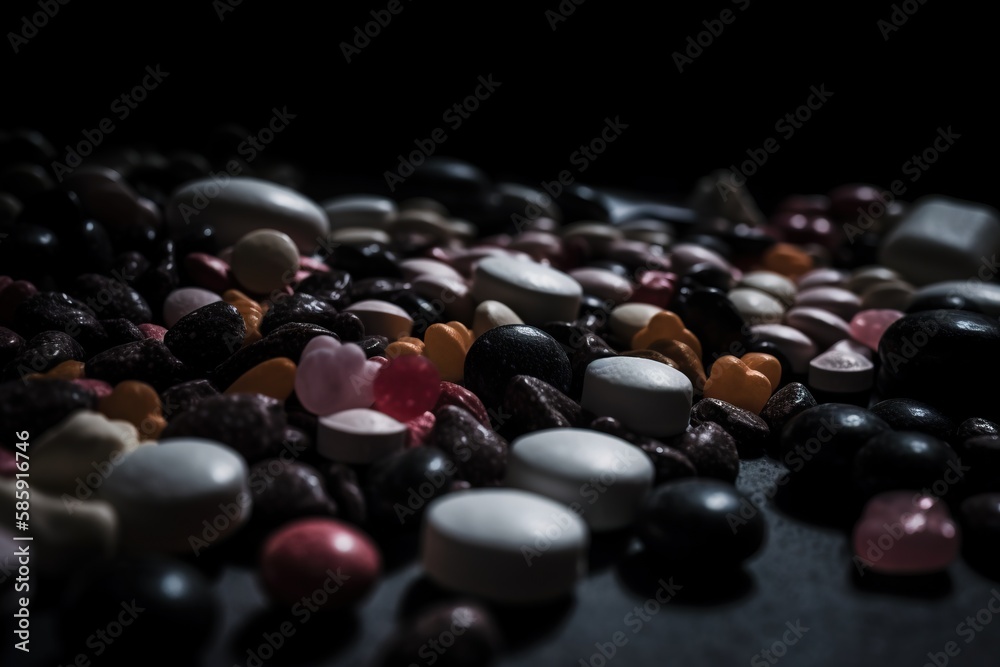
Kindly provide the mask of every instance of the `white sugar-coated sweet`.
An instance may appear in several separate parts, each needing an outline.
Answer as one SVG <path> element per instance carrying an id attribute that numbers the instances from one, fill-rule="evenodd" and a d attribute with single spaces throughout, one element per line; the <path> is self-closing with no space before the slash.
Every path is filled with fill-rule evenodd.
<path id="1" fill-rule="evenodd" d="M 474 311 L 473 326 L 473 333 L 476 338 L 496 327 L 513 324 L 523 324 L 522 320 L 516 313 L 503 303 L 492 300 L 480 302 Z"/>
<path id="2" fill-rule="evenodd" d="M 230 262 L 232 273 L 241 286 L 253 293 L 263 294 L 278 290 L 292 283 L 299 267 L 300 257 L 297 247 L 288 235 L 274 229 L 258 229 L 245 235 L 234 245 Z"/>
<path id="3" fill-rule="evenodd" d="M 171 291 L 164 301 L 163 314 L 165 325 L 170 328 L 183 317 L 203 306 L 222 300 L 218 294 L 205 289 L 194 287 L 184 287 Z"/>
<path id="4" fill-rule="evenodd" d="M 768 293 L 755 288 L 747 287 L 738 287 L 731 290 L 728 294 L 728 298 L 747 324 L 751 325 L 780 322 L 785 312 L 785 307 L 779 299 Z"/>
<path id="5" fill-rule="evenodd" d="M 399 267 L 403 274 L 405 280 L 411 281 L 419 276 L 430 275 L 461 281 L 463 278 L 460 273 L 450 266 L 442 262 L 432 259 L 418 257 L 405 259 L 399 262 Z"/>
<path id="6" fill-rule="evenodd" d="M 421 563 L 428 577 L 444 588 L 502 603 L 527 604 L 559 599 L 572 592 L 576 584 L 586 573 L 589 533 L 584 521 L 564 505 L 548 498 L 521 490 L 504 488 L 500 489 L 473 489 L 449 494 L 434 501 L 428 506 L 422 528 Z"/>
<path id="7" fill-rule="evenodd" d="M 801 307 L 818 308 L 832 313 L 841 318 L 849 321 L 861 308 L 861 298 L 851 291 L 841 288 L 829 286 L 820 286 L 800 291 L 795 297 L 795 307 Z"/>
<path id="8" fill-rule="evenodd" d="M 609 270 L 590 267 L 581 267 L 568 272 L 570 276 L 579 282 L 585 293 L 596 297 L 612 304 L 622 303 L 632 296 L 633 288 L 629 280 Z"/>
<path id="9" fill-rule="evenodd" d="M 810 387 L 815 390 L 842 393 L 850 393 L 866 391 L 872 388 L 874 381 L 874 365 L 867 357 L 842 349 L 831 349 L 812 359 L 809 366 L 808 380 Z"/>
<path id="10" fill-rule="evenodd" d="M 358 227 L 340 227 L 330 232 L 327 236 L 327 240 L 332 244 L 360 244 L 379 243 L 386 244 L 390 243 L 391 239 L 390 235 L 385 231 L 371 227 Z"/>
<path id="11" fill-rule="evenodd" d="M 793 373 L 802 374 L 807 372 L 809 362 L 817 353 L 816 344 L 807 336 L 797 329 L 783 324 L 762 324 L 751 327 L 751 339 L 775 344 L 788 360 L 792 368 Z"/>
<path id="12" fill-rule="evenodd" d="M 479 262 L 475 269 L 472 284 L 472 295 L 478 301 L 495 300 L 506 304 L 528 324 L 538 326 L 551 321 L 573 321 L 577 317 L 583 290 L 576 281 L 565 273 L 538 263 L 503 257 L 490 257 Z"/>
<path id="13" fill-rule="evenodd" d="M 389 416 L 378 411 L 366 408 L 354 408 L 321 417 L 318 422 L 317 451 L 320 455 L 330 460 L 342 463 L 363 464 L 371 463 L 403 449 L 405 445 L 407 433 L 406 425 Z"/>
<path id="14" fill-rule="evenodd" d="M 797 286 L 793 281 L 777 273 L 769 271 L 753 271 L 743 275 L 738 286 L 752 288 L 762 291 L 776 298 L 787 307 L 792 303 L 796 296 Z"/>
<path id="15" fill-rule="evenodd" d="M 639 331 L 649 323 L 653 316 L 660 312 L 663 308 L 650 304 L 637 302 L 623 304 L 615 307 L 609 315 L 609 327 L 613 335 L 620 340 L 630 343 L 635 335 Z"/>
<path id="16" fill-rule="evenodd" d="M 826 350 L 836 342 L 850 336 L 849 323 L 842 318 L 824 309 L 808 307 L 795 307 L 785 313 L 784 324 L 799 330 L 816 343 L 818 350 Z"/>
<path id="17" fill-rule="evenodd" d="M 327 216 L 331 230 L 347 227 L 363 227 L 379 229 L 386 229 L 395 216 L 397 211 L 396 203 L 390 198 L 373 195 L 347 195 L 326 200 L 322 203 L 322 207 Z"/>
<path id="18" fill-rule="evenodd" d="M 185 185 L 173 194 L 166 208 L 165 215 L 168 226 L 178 232 L 192 225 L 208 224 L 214 227 L 217 241 L 222 246 L 235 244 L 242 236 L 256 229 L 271 228 L 288 234 L 302 253 L 309 254 L 315 251 L 329 229 L 326 212 L 310 199 L 292 189 L 261 179 L 246 177 L 232 177 L 220 182 L 213 178 L 202 179 Z"/>
<path id="19" fill-rule="evenodd" d="M 411 282 L 414 292 L 425 299 L 437 310 L 443 310 L 444 318 L 448 321 L 455 320 L 463 322 L 468 322 L 472 320 L 476 305 L 472 297 L 470 289 L 464 278 L 451 279 L 440 275 L 430 274 L 424 274 L 414 278 Z"/>
<path id="20" fill-rule="evenodd" d="M 131 549 L 162 551 L 176 553 L 199 551 L 211 543 L 228 538 L 248 520 L 252 505 L 248 482 L 248 468 L 243 458 L 230 447 L 207 438 L 166 438 L 154 446 L 140 447 L 125 457 L 97 490 L 100 496 L 112 504 L 119 515 L 122 543 Z"/>
<path id="21" fill-rule="evenodd" d="M 907 212 L 901 221 L 884 238 L 879 251 L 879 261 L 904 276 L 910 282 L 919 286 L 941 281 L 975 279 L 983 267 L 983 260 L 1000 250 L 1000 221 L 996 209 L 978 204 L 944 197 L 927 197 L 916 202 Z"/>
<path id="22" fill-rule="evenodd" d="M 404 309 L 388 302 L 374 299 L 359 301 L 348 306 L 345 310 L 354 313 L 363 322 L 365 333 L 369 335 L 381 335 L 387 337 L 391 342 L 411 334 L 413 326 L 413 320 Z"/>
<path id="23" fill-rule="evenodd" d="M 654 360 L 624 356 L 617 356 L 596 360 L 587 366 L 584 379 L 581 406 L 597 415 L 614 417 L 628 428 L 642 434 L 657 437 L 670 436 L 683 432 L 688 426 L 694 386 L 682 372 Z"/>
<path id="24" fill-rule="evenodd" d="M 872 349 L 849 338 L 839 341 L 832 346 L 831 345 L 830 351 L 835 350 L 845 351 L 862 356 L 868 359 L 872 359 L 873 353 Z"/>
<path id="25" fill-rule="evenodd" d="M 511 445 L 505 482 L 507 486 L 541 494 L 563 503 L 585 520 L 593 531 L 621 529 L 631 524 L 638 508 L 654 481 L 654 467 L 648 456 L 637 447 L 617 437 L 588 429 L 568 428 L 556 428 L 536 431 L 514 440 Z"/>

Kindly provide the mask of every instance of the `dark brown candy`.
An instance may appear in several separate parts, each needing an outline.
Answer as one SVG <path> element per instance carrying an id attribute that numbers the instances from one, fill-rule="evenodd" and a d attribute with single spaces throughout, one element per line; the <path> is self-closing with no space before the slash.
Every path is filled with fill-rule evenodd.
<path id="1" fill-rule="evenodd" d="M 249 469 L 248 481 L 253 501 L 252 521 L 262 527 L 275 527 L 288 521 L 307 516 L 338 516 L 337 504 L 327 494 L 325 484 L 319 471 L 306 463 L 278 458 L 260 460 Z"/>
<path id="2" fill-rule="evenodd" d="M 351 295 L 352 283 L 350 274 L 343 271 L 332 270 L 328 272 L 313 272 L 296 286 L 296 293 L 308 294 L 319 298 L 330 303 L 334 308 L 343 309 L 351 303 Z"/>
<path id="3" fill-rule="evenodd" d="M 282 325 L 293 322 L 315 324 L 323 327 L 332 331 L 337 321 L 338 311 L 330 302 L 307 293 L 299 293 L 277 298 L 261 320 L 260 330 L 263 335 L 267 335 Z"/>
<path id="4" fill-rule="evenodd" d="M 720 425 L 711 421 L 705 421 L 697 425 L 692 426 L 684 433 L 676 437 L 671 443 L 692 462 L 699 476 L 735 483 L 740 469 L 739 455 L 735 439 Z"/>
<path id="5" fill-rule="evenodd" d="M 328 496 L 337 504 L 340 519 L 359 525 L 366 523 L 368 515 L 366 498 L 359 482 L 357 474 L 354 469 L 344 464 L 335 463 L 328 466 L 325 470 L 325 479 Z"/>
<path id="6" fill-rule="evenodd" d="M 85 359 L 84 351 L 81 345 L 68 334 L 58 331 L 47 331 L 35 336 L 23 346 L 23 350 L 6 367 L 4 371 L 4 380 L 20 379 L 33 373 L 44 373 L 61 363 L 70 360 L 81 361 Z"/>
<path id="7" fill-rule="evenodd" d="M 439 667 L 485 667 L 495 662 L 496 655 L 500 647 L 500 633 L 489 612 L 478 604 L 446 602 L 426 609 L 410 620 L 392 636 L 377 662 L 378 667 L 409 667 L 415 664 L 435 664 Z"/>
<path id="8" fill-rule="evenodd" d="M 160 393 L 163 415 L 168 421 L 176 415 L 188 410 L 205 398 L 219 395 L 218 391 L 207 379 L 197 379 L 178 384 Z"/>
<path id="9" fill-rule="evenodd" d="M 16 439 L 15 432 L 27 431 L 31 438 L 36 438 L 54 425 L 60 422 L 73 412 L 80 409 L 96 409 L 96 397 L 90 392 L 70 381 L 51 379 L 42 379 L 23 382 L 19 380 L 7 382 L 0 385 L 0 443 L 9 444 Z"/>
<path id="10" fill-rule="evenodd" d="M 698 474 L 695 466 L 691 459 L 678 449 L 661 441 L 646 436 L 642 436 L 626 428 L 616 419 L 612 417 L 605 416 L 594 419 L 590 424 L 589 428 L 618 437 L 638 447 L 644 451 L 653 463 L 655 472 L 654 485 L 660 484 L 669 480 L 695 476 Z"/>
<path id="11" fill-rule="evenodd" d="M 502 404 L 500 418 L 504 421 L 497 425 L 497 430 L 510 440 L 524 434 L 543 429 L 573 427 L 580 422 L 581 408 L 579 404 L 548 383 L 538 378 L 526 375 L 517 375 L 508 382 Z"/>
<path id="12" fill-rule="evenodd" d="M 0 367 L 5 366 L 12 361 L 23 351 L 25 343 L 24 339 L 18 334 L 12 330 L 5 327 L 0 327 Z"/>
<path id="13" fill-rule="evenodd" d="M 716 422 L 734 438 L 741 458 L 752 458 L 760 455 L 764 446 L 770 435 L 770 430 L 766 422 L 754 413 L 718 399 L 707 398 L 701 400 L 692 407 L 691 416 L 692 423 L 696 425 L 703 422 Z"/>
<path id="14" fill-rule="evenodd" d="M 255 366 L 275 357 L 287 357 L 297 364 L 303 349 L 310 340 L 319 335 L 337 336 L 328 330 L 313 324 L 290 323 L 282 326 L 260 340 L 238 350 L 212 371 L 211 378 L 217 388 L 224 390 L 243 374 Z"/>
<path id="15" fill-rule="evenodd" d="M 163 391 L 176 384 L 192 378 L 192 371 L 174 356 L 164 343 L 154 339 L 146 339 L 141 341 L 113 347 L 90 358 L 85 367 L 87 377 L 106 381 L 113 386 L 125 380 L 136 380 L 149 384 L 159 391 Z"/>
<path id="16" fill-rule="evenodd" d="M 970 438 L 982 435 L 1000 435 L 1000 426 L 986 418 L 968 418 L 960 424 L 957 430 L 956 437 L 956 442 L 961 443 Z"/>
<path id="17" fill-rule="evenodd" d="M 130 320 L 123 318 L 117 318 L 115 319 L 103 319 L 99 321 L 107 336 L 105 343 L 106 349 L 116 346 L 143 340 L 145 337 L 140 330 L 137 325 Z"/>
<path id="18" fill-rule="evenodd" d="M 223 301 L 218 301 L 198 308 L 184 316 L 171 327 L 164 336 L 163 342 L 178 358 L 191 367 L 204 371 L 214 368 L 227 359 L 240 349 L 246 334 L 245 322 L 237 309 L 232 305 Z"/>
<path id="19" fill-rule="evenodd" d="M 111 319 L 124 318 L 136 324 L 152 322 L 152 313 L 150 307 L 144 298 L 123 280 L 94 273 L 77 275 L 70 292 L 73 297 L 84 303 L 101 319 Z"/>
<path id="20" fill-rule="evenodd" d="M 230 446 L 251 463 L 279 454 L 283 447 L 286 421 L 281 404 L 275 399 L 259 394 L 232 394 L 204 398 L 189 409 L 175 416 L 163 431 L 161 439 L 173 437 L 195 437 L 211 439 Z"/>
<path id="21" fill-rule="evenodd" d="M 453 405 L 446 405 L 435 410 L 435 425 L 425 444 L 439 448 L 446 453 L 455 464 L 458 470 L 458 477 L 468 482 L 474 487 L 500 485 L 506 473 L 508 444 L 506 440 L 490 428 L 483 425 L 473 414 L 461 407 Z"/>
<path id="22" fill-rule="evenodd" d="M 56 292 L 40 292 L 26 299 L 17 307 L 14 328 L 21 336 L 30 337 L 46 331 L 62 331 L 76 339 L 89 355 L 104 349 L 105 333 L 93 311 L 86 305 L 64 293 Z M 15 287 L 15 282 L 4 290 L 4 295 Z"/>
<path id="23" fill-rule="evenodd" d="M 805 385 L 797 382 L 792 382 L 775 392 L 768 400 L 761 411 L 760 416 L 767 424 L 774 436 L 778 437 L 785 425 L 795 416 L 806 409 L 816 406 L 817 402 Z"/>

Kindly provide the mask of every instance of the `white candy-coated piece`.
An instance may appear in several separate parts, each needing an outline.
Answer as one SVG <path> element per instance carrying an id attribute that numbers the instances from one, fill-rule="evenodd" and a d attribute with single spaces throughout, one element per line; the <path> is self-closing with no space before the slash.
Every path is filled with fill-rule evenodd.
<path id="1" fill-rule="evenodd" d="M 613 336 L 630 344 L 636 333 L 646 326 L 653 317 L 664 309 L 651 304 L 637 302 L 623 304 L 615 307 L 609 314 L 609 326 Z"/>
<path id="2" fill-rule="evenodd" d="M 491 300 L 487 300 L 479 304 L 475 309 L 473 321 L 473 334 L 477 338 L 486 332 L 496 327 L 513 324 L 523 324 L 522 320 L 516 313 L 503 303 Z"/>
<path id="3" fill-rule="evenodd" d="M 874 385 L 874 365 L 867 357 L 842 349 L 831 348 L 810 361 L 808 379 L 809 384 L 814 390 L 842 393 L 860 392 L 869 390 Z"/>
<path id="4" fill-rule="evenodd" d="M 573 278 L 558 270 L 533 262 L 528 262 L 506 257 L 489 257 L 479 262 L 475 270 L 472 283 L 472 295 L 478 301 L 495 300 L 506 304 L 528 324 L 539 326 L 551 321 L 573 321 L 577 318 L 583 289 Z"/>
<path id="5" fill-rule="evenodd" d="M 411 334 L 413 326 L 413 321 L 406 311 L 394 304 L 384 301 L 372 299 L 360 301 L 350 305 L 345 310 L 353 313 L 361 319 L 366 334 L 386 336 L 391 342 Z"/>
<path id="6" fill-rule="evenodd" d="M 405 445 L 407 433 L 406 425 L 393 418 L 378 411 L 366 408 L 354 408 L 321 417 L 318 422 L 317 451 L 323 457 L 341 463 L 362 464 L 371 463 L 403 449 Z"/>
<path id="7" fill-rule="evenodd" d="M 655 470 L 649 457 L 637 447 L 617 437 L 588 429 L 568 428 L 553 428 L 533 432 L 512 441 L 505 482 L 507 486 L 535 492 L 566 504 L 586 521 L 592 530 L 599 531 L 624 528 L 632 523 L 638 508 L 653 483 Z"/>
<path id="8" fill-rule="evenodd" d="M 570 593 L 586 571 L 586 553 L 589 541 L 588 529 L 583 520 L 563 505 L 545 497 L 521 490 L 503 488 L 499 489 L 472 489 L 446 495 L 433 501 L 427 508 L 422 529 L 421 563 L 428 576 L 444 588 L 502 603 L 532 603 L 558 599 Z"/>
<path id="9" fill-rule="evenodd" d="M 786 306 L 790 305 L 795 298 L 798 289 L 795 283 L 786 277 L 772 271 L 753 271 L 743 275 L 738 287 L 748 287 L 762 291 L 776 298 Z"/>
<path id="10" fill-rule="evenodd" d="M 599 416 L 610 416 L 619 420 L 625 427 L 642 434 L 657 437 L 670 436 L 683 432 L 688 426 L 694 386 L 682 372 L 657 361 L 635 357 L 618 356 L 595 360 L 587 366 L 584 379 L 581 406 Z"/>
<path id="11" fill-rule="evenodd" d="M 785 312 L 785 307 L 779 299 L 768 293 L 755 288 L 747 287 L 738 287 L 731 290 L 728 294 L 729 299 L 745 321 L 750 325 L 780 322 Z"/>
<path id="12" fill-rule="evenodd" d="M 797 329 L 783 324 L 762 324 L 751 327 L 751 339 L 774 343 L 786 357 L 791 365 L 793 373 L 800 374 L 807 372 L 810 360 L 817 354 L 816 344 L 807 336 Z"/>
<path id="13" fill-rule="evenodd" d="M 193 287 L 185 287 L 171 291 L 164 301 L 163 312 L 164 321 L 168 329 L 183 317 L 204 306 L 222 300 L 218 294 L 205 289 Z"/>
<path id="14" fill-rule="evenodd" d="M 126 456 L 98 489 L 99 495 L 113 505 L 120 517 L 122 543 L 132 549 L 179 553 L 199 550 L 200 543 L 225 539 L 235 532 L 249 519 L 252 503 L 248 483 L 248 466 L 242 457 L 230 447 L 209 439 L 184 437 L 163 439 L 158 445 L 141 447 Z"/>

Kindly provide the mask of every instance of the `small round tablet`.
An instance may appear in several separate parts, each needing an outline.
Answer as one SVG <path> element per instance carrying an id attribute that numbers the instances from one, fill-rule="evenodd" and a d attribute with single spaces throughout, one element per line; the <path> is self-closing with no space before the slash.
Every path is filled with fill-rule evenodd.
<path id="1" fill-rule="evenodd" d="M 587 526 L 582 519 L 560 503 L 530 492 L 514 489 L 489 489 L 481 488 L 452 493 L 433 501 L 427 508 L 422 529 L 421 562 L 429 577 L 444 588 L 503 603 L 531 603 L 557 599 L 569 594 L 585 573 L 589 538 Z"/>
<path id="2" fill-rule="evenodd" d="M 533 432 L 517 439 L 511 444 L 506 478 L 506 486 L 535 492 L 566 504 L 584 519 L 593 530 L 615 530 L 630 525 L 654 478 L 654 467 L 648 456 L 637 447 L 617 437 L 589 429 L 567 428 L 552 428 Z"/>
<path id="3" fill-rule="evenodd" d="M 322 456 L 335 462 L 359 464 L 370 463 L 403 449 L 406 441 L 407 429 L 406 425 L 389 416 L 378 411 L 366 408 L 357 408 L 337 412 L 320 418 L 318 422 L 317 452 Z"/>
<path id="4" fill-rule="evenodd" d="M 693 384 L 683 373 L 660 362 L 636 357 L 616 356 L 593 361 L 586 368 L 581 403 L 582 407 L 598 416 L 609 416 L 618 419 L 624 426 L 641 434 L 657 437 L 670 436 L 683 432 L 688 426 L 693 394 Z"/>

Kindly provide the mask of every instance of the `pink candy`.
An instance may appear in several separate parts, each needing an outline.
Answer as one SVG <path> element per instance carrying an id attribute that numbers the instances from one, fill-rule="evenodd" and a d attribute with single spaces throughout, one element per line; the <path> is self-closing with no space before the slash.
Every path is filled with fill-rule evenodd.
<path id="1" fill-rule="evenodd" d="M 364 352 L 358 345 L 351 343 L 343 344 L 329 336 L 318 336 L 310 341 L 304 349 L 295 375 L 295 392 L 303 406 L 312 413 L 323 416 L 349 409 L 371 407 L 373 402 L 372 383 L 379 368 L 378 362 L 368 361 Z"/>
<path id="2" fill-rule="evenodd" d="M 862 575 L 866 569 L 887 574 L 925 574 L 943 570 L 958 557 L 960 544 L 958 529 L 945 504 L 937 498 L 912 491 L 893 491 L 877 495 L 869 501 L 854 529 L 853 540 L 854 560 Z"/>
<path id="3" fill-rule="evenodd" d="M 879 342 L 886 329 L 894 322 L 905 315 L 900 311 L 888 309 L 874 309 L 858 312 L 851 320 L 849 326 L 850 335 L 855 340 L 877 351 Z"/>
<path id="4" fill-rule="evenodd" d="M 400 421 L 406 422 L 434 408 L 441 392 L 440 383 L 440 376 L 434 364 L 424 356 L 416 355 L 404 355 L 391 360 L 379 372 L 374 381 L 375 409 Z"/>

